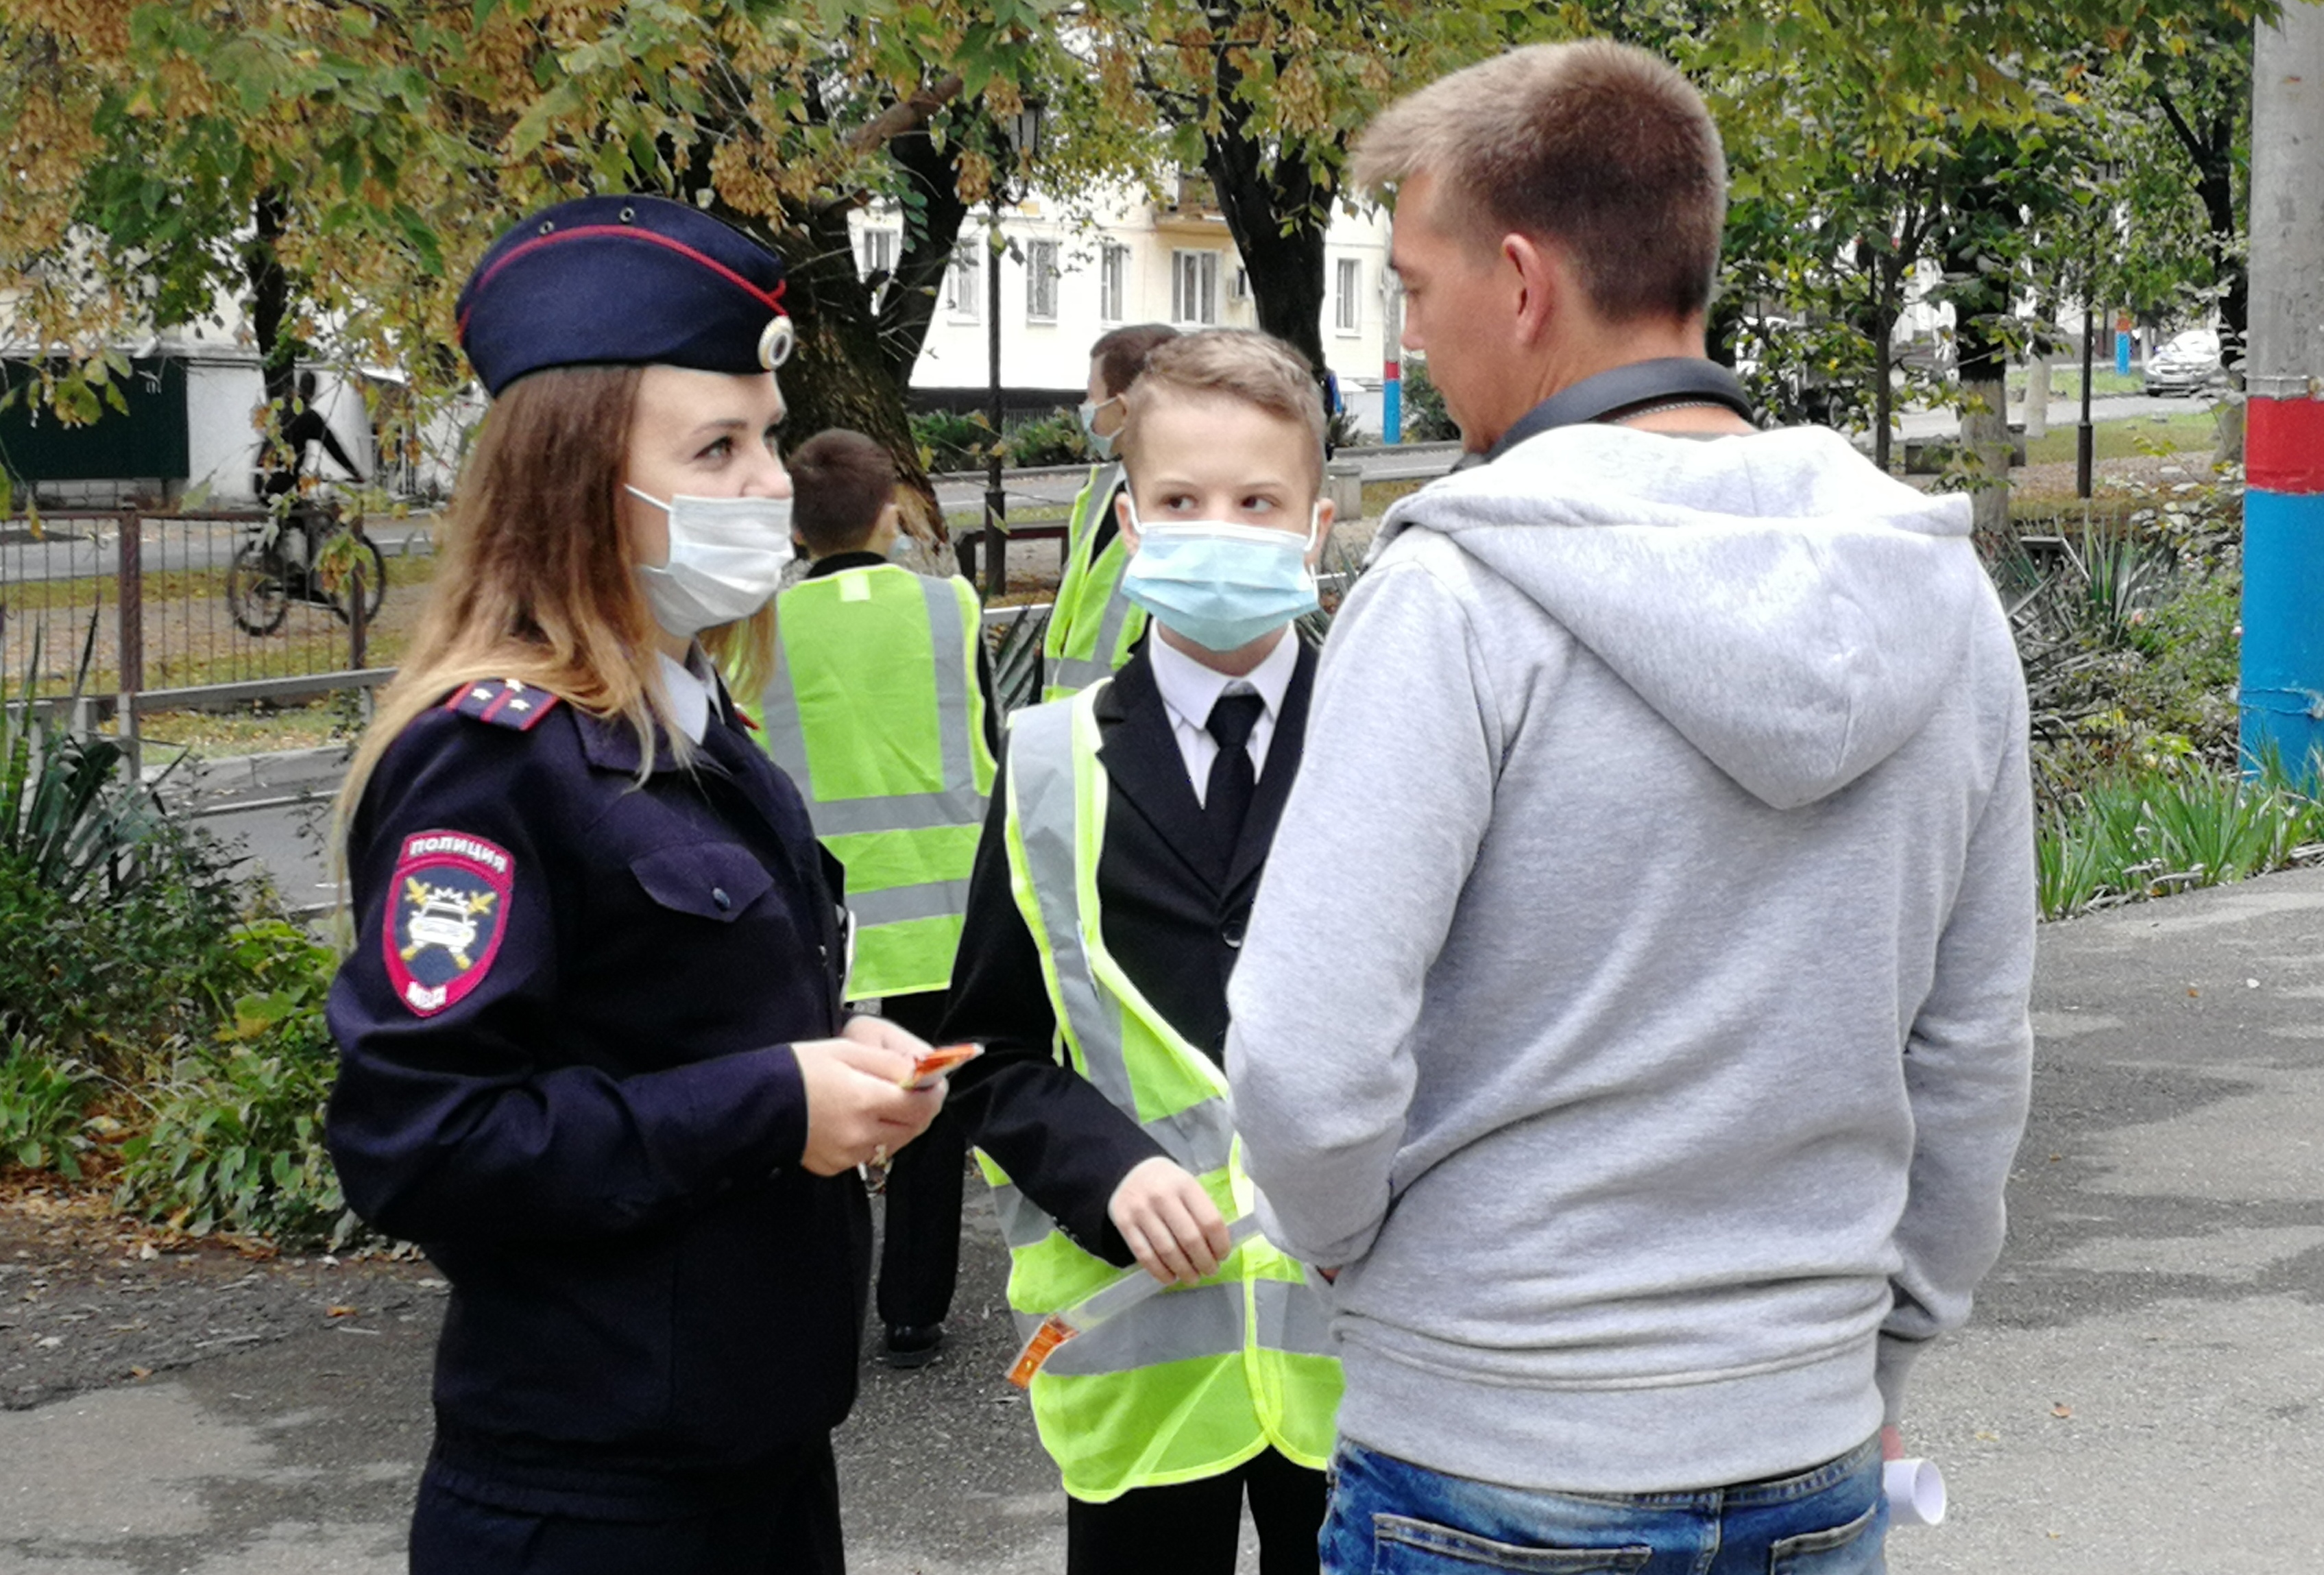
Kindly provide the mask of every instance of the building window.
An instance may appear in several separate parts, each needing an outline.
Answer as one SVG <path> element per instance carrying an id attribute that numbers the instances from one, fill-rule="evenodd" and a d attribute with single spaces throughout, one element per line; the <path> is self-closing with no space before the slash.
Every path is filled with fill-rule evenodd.
<path id="1" fill-rule="evenodd" d="M 1032 240 L 1026 243 L 1027 317 L 1031 321 L 1054 321 L 1057 314 L 1059 269 L 1057 243 L 1052 240 Z"/>
<path id="2" fill-rule="evenodd" d="M 948 313 L 956 318 L 973 320 L 978 317 L 981 291 L 981 268 L 982 247 L 979 242 L 960 244 L 954 251 L 945 276 L 944 304 Z"/>
<path id="3" fill-rule="evenodd" d="M 1340 334 L 1353 335 L 1359 331 L 1361 321 L 1360 295 L 1362 264 L 1359 259 L 1347 258 L 1338 260 L 1336 266 L 1337 291 L 1335 318 L 1335 328 Z"/>
<path id="4" fill-rule="evenodd" d="M 876 310 L 886 293 L 887 286 L 895 270 L 899 236 L 896 230 L 882 228 L 866 228 L 861 235 L 862 244 L 859 259 L 859 277 L 872 286 L 872 304 Z"/>
<path id="5" fill-rule="evenodd" d="M 1126 318 L 1126 280 L 1129 248 L 1124 246 L 1109 243 L 1102 247 L 1100 262 L 1100 320 L 1108 322 L 1120 322 Z"/>
<path id="6" fill-rule="evenodd" d="M 1219 252 L 1209 250 L 1173 252 L 1173 322 L 1210 325 L 1218 323 Z"/>

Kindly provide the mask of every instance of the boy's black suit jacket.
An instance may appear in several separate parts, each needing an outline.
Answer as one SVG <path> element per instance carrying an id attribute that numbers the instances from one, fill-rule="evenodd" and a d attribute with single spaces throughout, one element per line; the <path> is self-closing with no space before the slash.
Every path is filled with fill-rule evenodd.
<path id="1" fill-rule="evenodd" d="M 1095 702 L 1110 798 L 1097 876 L 1103 940 L 1129 977 L 1157 1012 L 1199 1050 L 1222 1061 L 1228 1019 L 1225 994 L 1273 834 L 1299 763 L 1317 655 L 1302 643 L 1241 834 L 1233 848 L 1220 847 L 1191 783 L 1146 652 L 1135 654 Z M 953 1075 L 951 1101 L 973 1144 L 989 1153 L 1020 1189 L 1085 1249 L 1124 1267 L 1134 1261 L 1105 1209 L 1128 1171 L 1164 1151 L 1090 1083 L 1052 1059 L 1056 1022 L 1035 945 L 1011 889 L 1003 830 L 1007 800 L 1004 763 L 976 858 L 943 1040 L 983 1042 L 986 1054 Z"/>

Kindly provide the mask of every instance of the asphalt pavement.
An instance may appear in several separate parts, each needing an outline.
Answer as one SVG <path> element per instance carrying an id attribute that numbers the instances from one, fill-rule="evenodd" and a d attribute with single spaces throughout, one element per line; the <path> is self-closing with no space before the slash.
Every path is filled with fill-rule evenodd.
<path id="1" fill-rule="evenodd" d="M 1916 1370 L 1907 1444 L 1941 1464 L 1952 1506 L 1942 1526 L 1895 1533 L 1889 1560 L 1895 1575 L 2190 1575 L 2305 1570 L 2324 1548 L 2310 1493 L 2324 1467 L 2324 870 L 2309 868 L 2050 925 L 2041 934 L 2034 996 L 2037 1061 L 2033 1122 L 2012 1181 L 2010 1242 L 1968 1330 L 1938 1346 Z M 204 1575 L 400 1570 L 403 1519 L 427 1442 L 427 1372 L 442 1291 L 423 1268 L 325 1270 L 283 1268 L 312 1306 L 236 1325 L 209 1347 L 186 1340 L 147 1377 L 122 1375 L 0 1416 L 0 1575 Z M 1001 1300 L 1006 1262 L 990 1206 L 973 1188 L 951 1343 L 931 1368 L 896 1374 L 866 1357 L 862 1398 L 836 1440 L 856 1575 L 1017 1575 L 1062 1567 L 1062 1503 L 1020 1398 L 1001 1378 L 1014 1339 Z M 88 1302 L 60 1338 L 108 1338 Z M 0 1273 L 0 1308 L 23 1281 Z"/>

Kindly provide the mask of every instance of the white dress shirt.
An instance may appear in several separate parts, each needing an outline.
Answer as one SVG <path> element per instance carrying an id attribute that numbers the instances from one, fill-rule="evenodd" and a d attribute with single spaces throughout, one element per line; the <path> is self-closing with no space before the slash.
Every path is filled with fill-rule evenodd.
<path id="1" fill-rule="evenodd" d="M 695 670 L 696 663 L 704 661 L 698 645 L 689 651 L 687 662 L 682 664 L 659 651 L 660 673 L 670 704 L 670 720 L 692 744 L 699 746 L 705 738 L 713 699 L 710 677 Z"/>
<path id="2" fill-rule="evenodd" d="M 1164 640 L 1158 631 L 1146 644 L 1149 662 L 1198 803 L 1206 800 L 1207 778 L 1220 746 L 1207 729 L 1207 720 L 1216 699 L 1226 693 L 1257 693 L 1264 706 L 1246 743 L 1256 779 L 1263 774 L 1271 736 L 1297 662 L 1299 639 L 1296 630 L 1286 627 L 1272 651 L 1246 676 L 1233 677 L 1204 665 Z"/>

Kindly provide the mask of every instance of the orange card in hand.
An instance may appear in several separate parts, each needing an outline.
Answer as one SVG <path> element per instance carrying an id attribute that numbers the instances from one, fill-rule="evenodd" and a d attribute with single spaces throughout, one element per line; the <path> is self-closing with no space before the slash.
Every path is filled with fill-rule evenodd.
<path id="1" fill-rule="evenodd" d="M 933 1048 L 916 1058 L 912 1071 L 898 1085 L 908 1089 L 920 1089 L 932 1086 L 934 1080 L 982 1054 L 984 1047 L 972 1042 Z"/>

